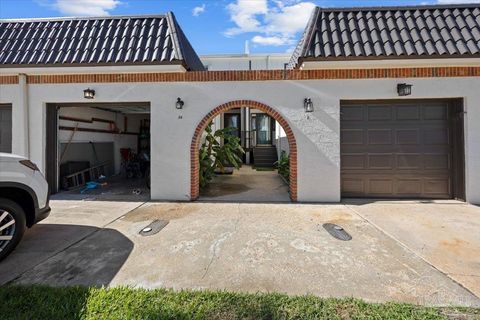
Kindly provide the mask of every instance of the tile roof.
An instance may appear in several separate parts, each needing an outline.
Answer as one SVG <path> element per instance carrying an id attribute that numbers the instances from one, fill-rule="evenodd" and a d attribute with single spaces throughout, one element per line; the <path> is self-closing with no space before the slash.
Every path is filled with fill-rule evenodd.
<path id="1" fill-rule="evenodd" d="M 298 66 L 301 61 L 311 60 L 315 61 L 328 60 L 414 58 L 480 57 L 480 4 L 397 7 L 349 8 L 316 8 L 313 13 L 302 38 L 292 56 L 290 67 Z"/>
<path id="2" fill-rule="evenodd" d="M 181 64 L 188 70 L 204 70 L 203 65 L 174 17 L 173 13 L 168 13 L 164 15 L 146 16 L 128 16 L 89 18 L 60 18 L 38 19 L 0 20 L 0 67 L 35 66 L 79 66 L 102 65 L 135 65 Z"/>

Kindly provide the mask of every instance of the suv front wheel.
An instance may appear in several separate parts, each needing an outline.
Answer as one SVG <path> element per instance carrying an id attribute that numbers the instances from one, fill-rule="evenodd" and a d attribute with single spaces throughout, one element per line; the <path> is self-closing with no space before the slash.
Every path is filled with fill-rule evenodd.
<path id="1" fill-rule="evenodd" d="M 8 255 L 17 245 L 20 241 L 26 229 L 26 220 L 24 211 L 18 204 L 11 200 L 3 198 L 0 198 L 0 261 Z"/>

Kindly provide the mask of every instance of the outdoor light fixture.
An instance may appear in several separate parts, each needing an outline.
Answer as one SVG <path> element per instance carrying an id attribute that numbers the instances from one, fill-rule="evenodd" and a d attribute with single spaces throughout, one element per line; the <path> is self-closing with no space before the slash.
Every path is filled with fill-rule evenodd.
<path id="1" fill-rule="evenodd" d="M 182 98 L 178 97 L 176 103 L 176 109 L 182 109 L 184 105 L 184 101 L 180 99 Z"/>
<path id="2" fill-rule="evenodd" d="M 84 90 L 84 98 L 87 99 L 94 99 L 95 94 L 95 90 L 89 88 Z"/>
<path id="3" fill-rule="evenodd" d="M 401 83 L 399 84 L 397 84 L 397 92 L 399 96 L 406 96 L 411 95 L 412 90 L 412 86 L 411 84 Z"/>
<path id="4" fill-rule="evenodd" d="M 306 113 L 310 113 L 314 111 L 313 103 L 311 99 L 312 98 L 305 98 L 304 101 L 304 108 Z"/>

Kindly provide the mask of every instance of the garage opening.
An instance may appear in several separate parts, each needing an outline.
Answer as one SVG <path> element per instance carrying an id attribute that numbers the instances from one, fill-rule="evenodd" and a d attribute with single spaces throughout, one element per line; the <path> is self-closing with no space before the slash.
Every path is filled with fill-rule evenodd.
<path id="1" fill-rule="evenodd" d="M 347 101 L 341 101 L 341 186 L 342 197 L 385 198 L 465 199 L 464 174 L 464 148 L 463 103 L 462 99 L 422 100 Z"/>
<path id="2" fill-rule="evenodd" d="M 9 153 L 13 152 L 12 151 L 12 104 L 0 104 L 0 152 Z"/>
<path id="3" fill-rule="evenodd" d="M 234 101 L 218 107 L 208 114 L 201 122 L 196 129 L 191 148 L 192 166 L 192 200 L 238 202 L 287 202 L 296 200 L 296 146 L 293 134 L 288 124 L 279 114 L 269 107 L 260 103 L 252 101 Z M 226 149 L 236 149 L 238 169 L 228 160 L 217 166 L 213 163 L 209 182 L 205 184 L 205 168 L 211 168 L 205 164 L 206 159 L 216 159 L 215 152 L 209 153 L 212 145 L 219 150 L 227 145 Z M 239 148 L 235 148 L 238 144 L 244 152 L 237 152 Z M 206 156 L 199 160 L 199 154 Z M 232 135 L 233 139 L 223 136 Z M 223 150 L 218 153 L 223 154 Z"/>
<path id="4" fill-rule="evenodd" d="M 53 194 L 58 192 L 57 198 L 83 198 L 87 197 L 99 200 L 144 200 L 150 197 L 149 187 L 150 165 L 150 107 L 148 103 L 68 103 L 68 104 L 47 105 L 47 177 Z"/>

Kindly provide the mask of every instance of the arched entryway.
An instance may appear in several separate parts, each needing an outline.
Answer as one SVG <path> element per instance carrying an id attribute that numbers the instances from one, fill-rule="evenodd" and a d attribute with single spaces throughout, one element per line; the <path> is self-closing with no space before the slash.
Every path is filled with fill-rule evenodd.
<path id="1" fill-rule="evenodd" d="M 292 129 L 286 120 L 276 111 L 272 108 L 260 102 L 248 100 L 236 100 L 221 105 L 209 112 L 200 122 L 197 126 L 194 133 L 191 144 L 191 200 L 195 200 L 200 196 L 199 179 L 199 150 L 202 133 L 211 120 L 223 112 L 236 108 L 241 108 L 248 107 L 258 109 L 266 113 L 278 122 L 284 130 L 289 144 L 290 170 L 290 180 L 289 189 L 291 201 L 296 202 L 297 200 L 297 147 L 295 138 Z"/>

